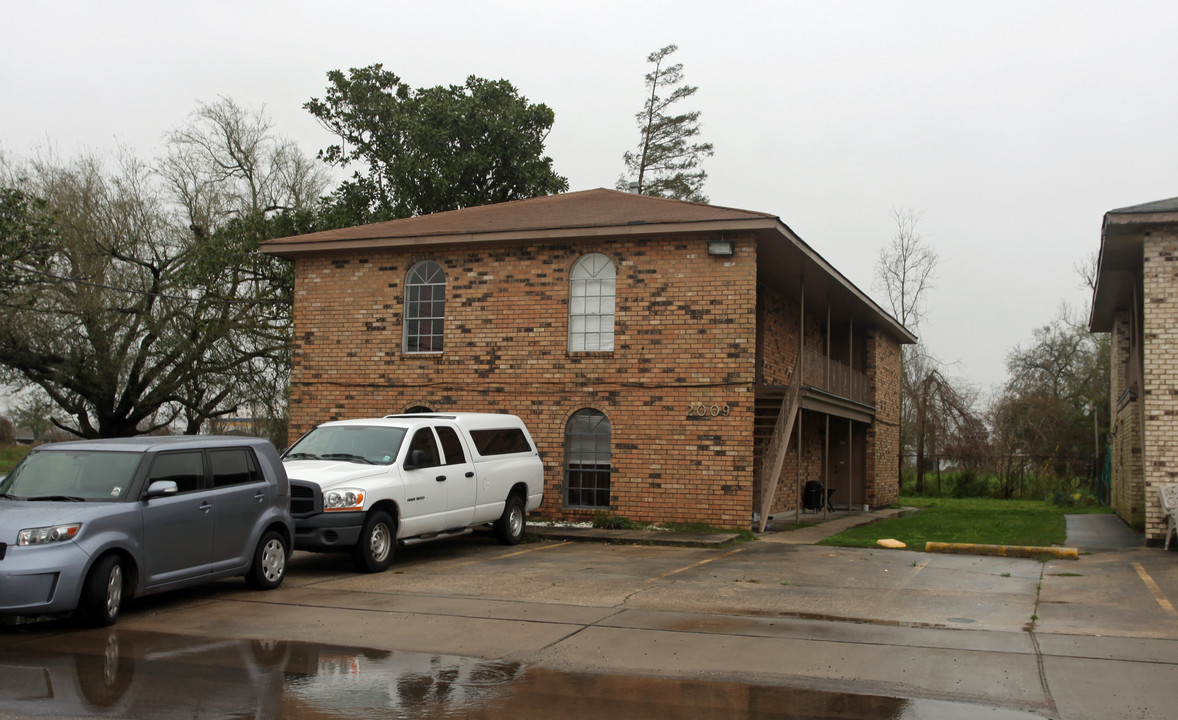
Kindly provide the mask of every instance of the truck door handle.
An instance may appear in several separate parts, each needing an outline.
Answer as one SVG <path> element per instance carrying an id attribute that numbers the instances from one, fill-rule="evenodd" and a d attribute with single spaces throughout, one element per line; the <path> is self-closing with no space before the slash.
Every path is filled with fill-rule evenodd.
<path id="1" fill-rule="evenodd" d="M 469 471 L 465 473 L 465 477 L 467 478 L 471 478 L 475 475 L 473 471 Z"/>
<path id="2" fill-rule="evenodd" d="M 205 501 L 200 505 L 198 509 L 202 511 L 203 513 L 208 514 L 212 510 L 213 506 L 210 502 Z"/>
<path id="3" fill-rule="evenodd" d="M 442 482 L 446 480 L 446 476 L 442 475 L 438 475 L 435 479 L 437 482 Z"/>

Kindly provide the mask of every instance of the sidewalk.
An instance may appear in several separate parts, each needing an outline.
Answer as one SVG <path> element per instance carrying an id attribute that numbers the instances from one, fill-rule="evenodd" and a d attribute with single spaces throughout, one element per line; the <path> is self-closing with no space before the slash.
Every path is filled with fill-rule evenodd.
<path id="1" fill-rule="evenodd" d="M 772 518 L 767 532 L 756 534 L 757 539 L 764 542 L 792 545 L 811 545 L 850 528 L 905 516 L 918 511 L 910 506 L 849 514 L 842 512 L 822 514 L 801 514 L 801 526 L 793 524 L 793 513 Z M 526 534 L 545 539 L 610 543 L 698 547 L 719 547 L 738 539 L 737 533 L 697 533 L 639 529 L 626 530 L 555 526 L 529 525 Z M 1129 529 L 1118 516 L 1109 514 L 1065 514 L 1067 525 L 1066 545 L 1090 552 L 1118 550 L 1144 546 L 1142 538 Z"/>
<path id="2" fill-rule="evenodd" d="M 822 514 L 801 514 L 802 526 L 793 525 L 793 514 L 771 518 L 770 527 L 768 531 L 758 536 L 761 541 L 798 545 L 811 545 L 850 528 L 905 516 L 916 512 L 916 508 L 906 507 L 889 507 L 866 512 L 856 512 L 849 515 L 845 512 L 827 513 L 825 522 Z M 816 523 L 807 526 L 806 523 Z"/>

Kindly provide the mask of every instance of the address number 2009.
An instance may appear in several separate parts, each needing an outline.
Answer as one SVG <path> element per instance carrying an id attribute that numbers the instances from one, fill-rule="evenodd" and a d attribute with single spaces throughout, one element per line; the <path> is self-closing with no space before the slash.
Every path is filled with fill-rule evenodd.
<path id="1" fill-rule="evenodd" d="M 728 416 L 730 413 L 730 408 L 728 404 L 719 405 L 715 404 L 709 404 L 698 402 L 689 403 L 687 417 L 707 417 Z"/>

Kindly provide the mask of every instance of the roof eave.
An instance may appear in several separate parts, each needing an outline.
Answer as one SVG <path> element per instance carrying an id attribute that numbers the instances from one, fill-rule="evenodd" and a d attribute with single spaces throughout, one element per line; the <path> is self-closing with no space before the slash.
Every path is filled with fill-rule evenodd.
<path id="1" fill-rule="evenodd" d="M 774 224 L 779 233 L 801 251 L 811 263 L 832 278 L 854 298 L 861 303 L 875 315 L 885 329 L 903 344 L 914 344 L 919 341 L 918 337 L 880 306 L 819 254 L 778 218 Z"/>
<path id="2" fill-rule="evenodd" d="M 748 218 L 681 222 L 639 223 L 612 225 L 477 232 L 388 236 L 376 234 L 363 238 L 311 240 L 304 236 L 271 240 L 262 246 L 261 252 L 291 259 L 301 255 L 458 244 L 480 244 L 502 242 L 542 242 L 596 238 L 732 232 L 741 232 L 784 239 L 800 251 L 810 263 L 832 278 L 852 296 L 870 310 L 887 330 L 903 344 L 917 343 L 917 337 L 885 311 L 830 264 L 777 217 L 765 215 Z"/>
<path id="3" fill-rule="evenodd" d="M 1146 235 L 1155 230 L 1166 228 L 1178 228 L 1178 212 L 1171 211 L 1151 212 L 1136 212 L 1123 210 L 1109 211 L 1103 218 L 1096 282 L 1088 324 L 1090 332 L 1112 332 L 1116 311 L 1124 308 L 1127 298 L 1142 263 L 1142 244 Z"/>
<path id="4" fill-rule="evenodd" d="M 292 259 L 301 254 L 435 245 L 564 240 L 582 238 L 623 237 L 638 235 L 658 235 L 736 231 L 753 232 L 770 229 L 781 223 L 774 217 L 687 222 L 647 223 L 583 227 L 553 228 L 483 232 L 407 235 L 394 237 L 375 235 L 371 237 L 340 240 L 310 241 L 297 237 L 269 241 L 261 247 L 262 252 Z"/>

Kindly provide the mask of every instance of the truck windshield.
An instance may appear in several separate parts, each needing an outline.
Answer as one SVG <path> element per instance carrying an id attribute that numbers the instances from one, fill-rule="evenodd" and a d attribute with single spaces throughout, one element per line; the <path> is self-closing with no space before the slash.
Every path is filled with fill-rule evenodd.
<path id="1" fill-rule="evenodd" d="M 0 482 L 0 494 L 10 499 L 56 501 L 116 501 L 126 496 L 143 455 L 139 453 L 88 450 L 74 451 L 44 451 L 31 453 Z"/>
<path id="2" fill-rule="evenodd" d="M 349 425 L 345 426 L 320 426 L 302 437 L 283 454 L 284 460 L 341 460 L 363 464 L 391 465 L 395 460 L 406 431 L 401 428 Z"/>

